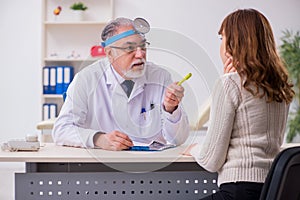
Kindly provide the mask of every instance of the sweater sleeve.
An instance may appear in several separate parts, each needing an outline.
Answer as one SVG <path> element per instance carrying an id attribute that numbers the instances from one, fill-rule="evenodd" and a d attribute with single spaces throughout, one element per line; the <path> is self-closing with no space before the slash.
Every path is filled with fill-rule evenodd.
<path id="1" fill-rule="evenodd" d="M 207 170 L 212 172 L 216 172 L 222 167 L 226 160 L 228 150 L 232 131 L 235 118 L 235 111 L 237 107 L 238 103 L 239 90 L 238 85 L 227 75 L 223 75 L 216 83 L 212 93 L 212 101 L 210 115 L 210 125 L 207 134 L 203 143 L 200 148 L 196 146 L 191 151 L 192 156 L 194 156 L 197 163 Z"/>

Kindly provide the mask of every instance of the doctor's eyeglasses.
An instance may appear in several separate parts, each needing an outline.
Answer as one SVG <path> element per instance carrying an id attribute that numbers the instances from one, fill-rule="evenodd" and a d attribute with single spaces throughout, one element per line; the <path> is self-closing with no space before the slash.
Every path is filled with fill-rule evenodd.
<path id="1" fill-rule="evenodd" d="M 139 48 L 143 51 L 146 51 L 150 44 L 149 42 L 143 42 L 139 44 L 133 43 L 126 43 L 123 47 L 115 46 L 109 46 L 112 48 L 119 49 L 124 51 L 128 53 L 131 53 L 137 50 L 137 48 Z"/>

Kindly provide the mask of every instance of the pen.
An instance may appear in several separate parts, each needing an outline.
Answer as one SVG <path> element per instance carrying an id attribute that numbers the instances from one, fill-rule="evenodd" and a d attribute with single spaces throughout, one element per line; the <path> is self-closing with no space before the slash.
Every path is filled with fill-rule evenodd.
<path id="1" fill-rule="evenodd" d="M 154 109 L 154 105 L 156 104 L 152 103 L 150 105 L 150 110 Z"/>
<path id="2" fill-rule="evenodd" d="M 142 113 L 145 121 L 146 119 L 146 109 L 144 108 L 141 109 L 141 115 Z"/>
<path id="3" fill-rule="evenodd" d="M 141 109 L 141 113 L 143 113 L 147 111 L 145 110 L 147 109 L 143 108 Z"/>
<path id="4" fill-rule="evenodd" d="M 177 83 L 177 85 L 181 85 L 184 81 L 188 80 L 192 75 L 192 73 L 188 73 L 182 80 Z"/>

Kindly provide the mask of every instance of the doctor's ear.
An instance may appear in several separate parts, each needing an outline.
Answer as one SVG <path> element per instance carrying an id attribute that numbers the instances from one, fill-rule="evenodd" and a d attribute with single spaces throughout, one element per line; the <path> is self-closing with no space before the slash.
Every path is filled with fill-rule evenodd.
<path id="1" fill-rule="evenodd" d="M 110 61 L 111 62 L 113 62 L 114 58 L 113 53 L 111 48 L 107 47 L 104 49 L 105 53 Z"/>

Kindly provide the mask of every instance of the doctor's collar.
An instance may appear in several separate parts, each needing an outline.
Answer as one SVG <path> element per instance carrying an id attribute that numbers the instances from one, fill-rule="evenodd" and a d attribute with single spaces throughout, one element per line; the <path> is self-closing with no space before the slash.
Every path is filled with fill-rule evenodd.
<path id="1" fill-rule="evenodd" d="M 150 26 L 148 22 L 145 19 L 141 18 L 135 18 L 133 22 L 133 29 L 129 30 L 126 31 L 119 34 L 113 36 L 107 39 L 106 41 L 102 42 L 101 41 L 101 46 L 104 47 L 105 47 L 121 39 L 135 34 L 139 34 L 144 35 L 144 34 L 149 32 L 150 30 Z"/>

